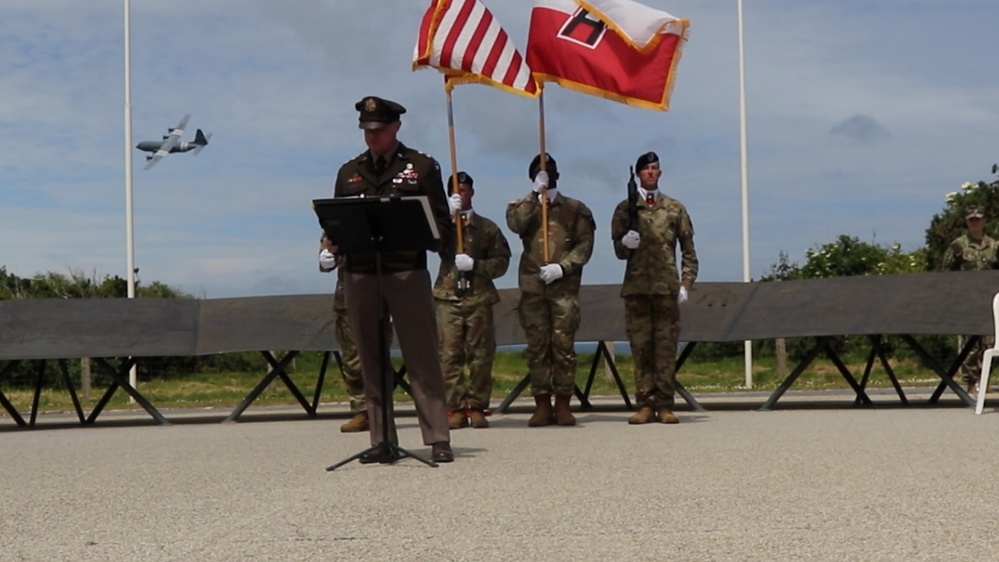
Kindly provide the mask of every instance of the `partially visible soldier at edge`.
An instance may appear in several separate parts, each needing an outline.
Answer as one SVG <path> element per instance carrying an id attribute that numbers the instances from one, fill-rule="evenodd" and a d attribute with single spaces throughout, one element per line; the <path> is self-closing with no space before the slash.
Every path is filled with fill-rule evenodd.
<path id="1" fill-rule="evenodd" d="M 506 213 L 507 225 L 521 240 L 523 248 L 519 264 L 518 279 L 521 294 L 518 306 L 518 315 L 526 337 L 526 355 L 535 410 L 528 423 L 531 428 L 553 424 L 571 426 L 577 423 L 569 407 L 575 387 L 576 355 L 574 347 L 575 334 L 580 324 L 579 294 L 583 268 L 592 256 L 595 226 L 591 210 L 580 201 L 566 196 L 558 190 L 559 174 L 555 160 L 547 152 L 545 171 L 541 170 L 541 155 L 536 156 L 529 165 L 528 175 L 533 183 L 533 190 L 523 198 L 509 203 Z M 545 260 L 541 200 L 547 198 L 547 222 L 549 257 Z"/>
<path id="2" fill-rule="evenodd" d="M 448 407 L 448 425 L 451 430 L 467 427 L 486 428 L 490 425 L 486 417 L 493 387 L 492 370 L 496 347 L 493 307 L 500 299 L 493 280 L 506 274 L 512 254 L 507 241 L 496 223 L 473 211 L 474 179 L 465 172 L 459 172 L 456 177 L 460 191 L 450 197 L 461 204 L 458 219 L 461 223 L 463 252 L 456 253 L 456 243 L 442 251 L 434 292 L 441 360 Z"/>
<path id="3" fill-rule="evenodd" d="M 999 243 L 984 233 L 986 220 L 983 211 L 976 205 L 969 205 L 965 212 L 967 233 L 954 240 L 945 251 L 941 267 L 946 271 L 972 271 L 994 269 L 999 269 Z M 982 336 L 971 350 L 962 365 L 962 378 L 967 386 L 968 394 L 975 394 L 981 372 L 983 356 L 986 349 L 991 348 L 994 344 L 994 336 Z M 974 336 L 962 335 L 958 337 L 958 350 L 963 349 L 969 339 Z"/>
<path id="4" fill-rule="evenodd" d="M 335 315 L 334 324 L 334 335 L 340 351 L 340 369 L 349 400 L 349 406 L 353 418 L 339 428 L 342 433 L 349 433 L 369 431 L 369 424 L 364 397 L 364 391 L 360 362 L 348 317 L 343 284 L 344 271 L 341 266 L 344 258 L 335 256 L 330 250 L 329 241 L 324 233 L 320 241 L 319 268 L 322 273 L 337 270 L 337 279 L 334 292 L 333 307 Z"/>
<path id="5" fill-rule="evenodd" d="M 639 410 L 629 418 L 628 424 L 644 424 L 656 421 L 667 424 L 679 424 L 679 419 L 672 411 L 675 399 L 677 347 L 680 328 L 679 303 L 685 301 L 697 275 L 699 265 L 693 240 L 694 230 L 687 211 L 683 204 L 661 192 L 658 185 L 662 173 L 659 158 L 654 152 L 647 152 L 636 160 L 635 171 L 639 178 L 636 224 L 631 225 L 628 198 L 618 204 L 612 216 L 611 235 L 616 256 L 627 263 L 620 296 L 624 299 L 626 328 L 635 365 L 636 399 Z M 676 245 L 681 249 L 681 272 L 677 272 Z"/>
<path id="6" fill-rule="evenodd" d="M 375 256 L 371 254 L 347 254 L 344 278 L 348 314 L 361 362 L 372 447 L 381 443 L 384 435 L 394 445 L 398 440 L 393 413 L 393 396 L 384 396 L 383 379 L 392 375 L 390 366 L 382 366 L 382 360 L 388 351 L 380 346 L 379 331 L 390 329 L 387 316 L 391 317 L 410 379 L 413 399 L 424 445 L 431 445 L 431 459 L 437 462 L 453 462 L 454 456 L 450 443 L 443 378 L 438 353 L 436 320 L 426 250 L 386 252 L 381 255 L 381 275 L 377 273 Z M 336 175 L 334 197 L 423 195 L 427 197 L 440 238 L 434 252 L 450 245 L 452 209 L 443 186 L 439 165 L 435 159 L 406 146 L 397 139 L 405 108 L 396 102 L 368 95 L 355 104 L 367 149 L 340 167 Z M 359 459 L 361 463 L 391 463 L 397 460 L 387 449 L 365 454 Z M 387 408 L 388 428 L 382 428 L 383 398 Z M 388 314 L 380 319 L 382 307 Z"/>

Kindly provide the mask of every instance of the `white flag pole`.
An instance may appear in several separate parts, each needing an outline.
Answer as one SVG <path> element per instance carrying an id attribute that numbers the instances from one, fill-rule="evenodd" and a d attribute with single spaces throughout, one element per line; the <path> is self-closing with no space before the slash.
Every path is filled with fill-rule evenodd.
<path id="1" fill-rule="evenodd" d="M 745 79 L 744 39 L 743 30 L 743 0 L 737 0 L 738 23 L 739 61 L 739 88 L 741 187 L 742 229 L 743 281 L 750 282 L 749 228 L 748 193 L 747 133 L 746 118 Z M 752 359 L 752 341 L 747 339 L 744 343 L 745 369 L 745 388 L 753 388 Z"/>
<path id="2" fill-rule="evenodd" d="M 125 144 L 124 148 L 125 178 L 126 236 L 127 276 L 127 298 L 135 298 L 134 239 L 132 189 L 133 174 L 132 169 L 132 134 L 131 111 L 130 62 L 130 0 L 124 0 L 124 122 Z M 134 365 L 129 372 L 129 384 L 134 388 L 137 383 L 137 370 Z M 130 403 L 134 400 L 130 397 Z"/>

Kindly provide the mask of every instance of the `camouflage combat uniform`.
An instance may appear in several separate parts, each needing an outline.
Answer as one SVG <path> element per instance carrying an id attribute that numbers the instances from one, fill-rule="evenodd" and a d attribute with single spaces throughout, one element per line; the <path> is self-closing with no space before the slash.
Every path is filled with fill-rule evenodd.
<path id="1" fill-rule="evenodd" d="M 343 379 L 350 401 L 350 413 L 357 413 L 365 410 L 364 392 L 360 361 L 348 317 L 343 284 L 343 269 L 339 268 L 337 275 L 337 281 L 334 296 L 334 302 L 335 322 L 334 327 L 336 340 L 340 350 L 340 366 Z"/>
<path id="2" fill-rule="evenodd" d="M 537 193 L 532 192 L 524 198 L 510 203 L 506 213 L 508 227 L 521 238 L 523 249 L 519 264 L 518 278 L 521 295 L 517 311 L 526 337 L 526 352 L 532 392 L 535 397 L 552 394 L 571 397 L 575 387 L 576 354 L 574 348 L 574 337 L 580 323 L 579 293 L 583 268 L 592 255 L 595 225 L 590 209 L 581 201 L 558 194 L 548 206 L 549 263 L 560 264 L 564 276 L 547 285 L 539 278 L 539 267 L 545 264 L 543 257 L 543 231 L 541 221 L 541 208 Z"/>
<path id="3" fill-rule="evenodd" d="M 622 244 L 621 238 L 630 230 L 628 200 L 621 202 L 612 215 L 611 235 L 616 256 L 627 262 L 621 294 L 625 302 L 626 328 L 635 364 L 636 400 L 639 406 L 649 406 L 654 409 L 671 408 L 674 404 L 677 350 L 680 322 L 677 298 L 681 284 L 689 289 L 696 279 L 699 265 L 694 246 L 692 222 L 684 206 L 678 201 L 660 193 L 652 206 L 640 197 L 637 203 L 637 231 L 640 236 L 640 245 L 632 251 Z M 677 243 L 681 250 L 682 274 L 678 275 L 676 259 Z"/>
<path id="4" fill-rule="evenodd" d="M 977 244 L 966 234 L 954 240 L 944 253 L 943 262 L 943 270 L 954 271 L 971 271 L 993 269 L 999 268 L 999 242 L 986 235 Z M 970 387 L 978 382 L 981 373 L 983 356 L 985 351 L 994 345 L 994 336 L 981 336 L 972 348 L 962 366 L 962 379 Z M 958 349 L 962 350 L 972 336 L 959 335 L 958 340 Z"/>
<path id="5" fill-rule="evenodd" d="M 344 284 L 344 269 L 345 257 L 337 256 L 336 265 L 332 268 L 325 268 L 320 265 L 320 271 L 325 273 L 337 269 L 337 279 L 334 292 L 333 306 L 334 314 L 334 336 L 338 345 L 340 358 L 339 365 L 342 376 L 350 402 L 350 410 L 353 415 L 366 410 L 360 361 L 349 320 L 346 306 Z M 320 249 L 329 249 L 328 240 L 324 234 L 320 239 Z"/>
<path id="6" fill-rule="evenodd" d="M 440 266 L 433 291 L 435 302 L 442 369 L 444 374 L 448 409 L 454 411 L 469 408 L 483 410 L 488 408 L 493 386 L 492 368 L 496 347 L 493 307 L 500 299 L 493 280 L 505 274 L 512 254 L 507 241 L 494 221 L 469 211 L 467 220 L 463 217 L 462 237 L 464 252 L 475 260 L 468 290 L 461 296 L 455 293 L 460 274 L 454 264 L 454 251 L 442 252 Z M 468 371 L 466 378 L 464 370 L 467 365 Z"/>

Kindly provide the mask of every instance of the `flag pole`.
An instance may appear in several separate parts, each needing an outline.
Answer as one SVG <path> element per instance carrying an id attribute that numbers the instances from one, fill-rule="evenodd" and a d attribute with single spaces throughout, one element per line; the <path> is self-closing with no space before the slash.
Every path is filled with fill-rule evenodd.
<path id="1" fill-rule="evenodd" d="M 743 22 L 743 0 L 737 0 L 739 71 L 739 93 L 741 184 L 743 276 L 743 282 L 751 282 L 749 248 L 748 176 L 746 108 L 745 89 L 745 68 Z M 752 341 L 747 339 L 744 343 L 744 380 L 746 388 L 753 388 L 752 357 Z"/>
<path id="2" fill-rule="evenodd" d="M 543 87 L 538 95 L 539 105 L 540 160 L 540 169 L 547 173 L 546 166 L 547 157 L 545 138 L 545 120 L 544 116 Z M 546 265 L 549 259 L 548 213 L 548 209 L 547 186 L 541 193 L 541 202 L 543 245 L 543 258 Z"/>
<path id="3" fill-rule="evenodd" d="M 451 166 L 451 194 L 459 193 L 457 173 L 458 169 L 457 167 L 456 148 L 453 120 L 452 97 L 445 78 L 445 87 L 447 111 L 448 131 Z M 460 210 L 453 215 L 456 232 L 456 254 L 464 253 L 463 246 L 463 236 L 462 227 L 459 215 Z"/>
<path id="4" fill-rule="evenodd" d="M 131 61 L 130 56 L 130 0 L 124 0 L 123 6 L 124 10 L 124 128 L 125 139 L 124 154 L 126 232 L 126 260 L 127 298 L 131 299 L 135 297 L 136 289 L 136 273 L 134 253 L 133 194 L 132 145 L 131 77 L 130 72 Z M 133 364 L 129 372 L 129 384 L 134 388 L 137 384 L 137 367 Z M 134 403 L 134 399 L 129 395 L 129 404 Z"/>

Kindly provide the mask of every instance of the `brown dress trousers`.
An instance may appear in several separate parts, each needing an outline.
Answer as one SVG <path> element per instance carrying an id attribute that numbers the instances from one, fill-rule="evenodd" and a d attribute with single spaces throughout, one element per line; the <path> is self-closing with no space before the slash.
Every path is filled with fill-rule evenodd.
<path id="1" fill-rule="evenodd" d="M 384 377 L 388 377 L 390 389 L 393 375 L 388 360 L 387 349 L 383 350 L 386 369 L 378 376 L 382 360 L 378 346 L 380 319 L 382 328 L 389 331 L 388 314 L 378 314 L 379 308 L 384 304 L 390 312 L 408 373 L 424 444 L 429 445 L 438 442 L 449 442 L 444 383 L 438 353 L 437 330 L 428 270 L 423 269 L 378 275 L 349 273 L 345 274 L 348 313 L 358 346 L 364 379 L 364 389 L 370 425 L 370 437 L 372 446 L 380 443 L 383 437 L 382 416 Z M 388 397 L 389 442 L 397 443 L 393 411 L 393 400 Z M 379 279 L 381 284 L 382 302 L 379 302 Z"/>

